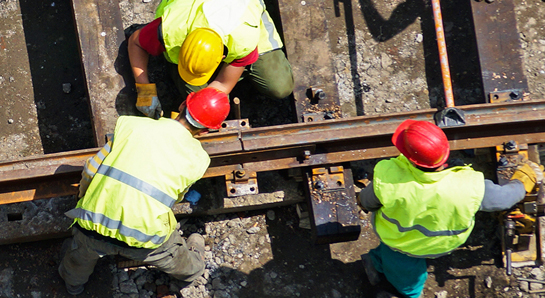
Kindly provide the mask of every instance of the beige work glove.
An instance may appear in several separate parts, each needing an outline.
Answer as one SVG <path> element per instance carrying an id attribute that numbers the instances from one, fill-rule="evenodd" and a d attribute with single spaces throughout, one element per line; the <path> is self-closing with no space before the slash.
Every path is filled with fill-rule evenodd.
<path id="1" fill-rule="evenodd" d="M 544 167 L 528 160 L 523 160 L 512 175 L 511 180 L 518 180 L 522 182 L 525 188 L 526 192 L 530 193 L 534 188 L 536 183 L 543 180 L 543 171 Z"/>
<path id="2" fill-rule="evenodd" d="M 149 117 L 155 119 L 159 119 L 162 115 L 163 111 L 157 95 L 156 86 L 155 84 L 142 84 L 136 83 L 137 95 L 137 99 L 136 108 L 144 114 Z"/>

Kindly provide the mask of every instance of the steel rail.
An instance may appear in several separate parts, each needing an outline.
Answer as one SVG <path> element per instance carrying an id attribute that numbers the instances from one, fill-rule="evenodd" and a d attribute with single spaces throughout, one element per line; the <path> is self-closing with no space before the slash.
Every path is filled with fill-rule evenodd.
<path id="1" fill-rule="evenodd" d="M 398 152 L 392 145 L 390 139 L 397 126 L 406 119 L 412 119 L 433 122 L 434 109 L 430 109 L 404 113 L 399 113 L 377 116 L 364 116 L 342 119 L 292 124 L 214 133 L 199 137 L 205 149 L 211 156 L 211 164 L 203 178 L 223 176 L 232 172 L 242 165 L 246 170 L 260 172 L 338 163 L 395 156 Z M 466 126 L 444 128 L 452 150 L 493 147 L 509 140 L 532 144 L 545 142 L 545 100 L 459 106 L 466 114 Z M 75 184 L 79 179 L 84 161 L 96 153 L 98 148 L 87 149 L 25 158 L 19 160 L 0 163 L 0 204 L 18 202 L 77 193 Z"/>

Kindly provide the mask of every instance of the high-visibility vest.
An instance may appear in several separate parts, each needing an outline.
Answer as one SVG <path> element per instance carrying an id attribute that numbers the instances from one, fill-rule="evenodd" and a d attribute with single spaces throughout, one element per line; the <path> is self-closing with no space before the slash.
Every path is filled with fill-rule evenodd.
<path id="1" fill-rule="evenodd" d="M 175 229 L 177 222 L 171 208 L 176 201 L 182 198 L 188 187 L 203 176 L 210 163 L 210 158 L 198 140 L 194 138 L 188 130 L 175 120 L 166 118 L 155 120 L 147 117 L 121 116 L 117 121 L 111 151 L 106 157 L 93 178 L 84 197 L 78 201 L 76 208 L 70 211 L 71 215 L 81 227 L 124 242 L 133 247 L 153 249 L 164 243 Z"/>
<path id="2" fill-rule="evenodd" d="M 266 10 L 263 0 L 163 0 L 158 7 L 155 17 L 161 17 L 162 34 L 166 52 L 164 53 L 167 60 L 177 65 L 180 48 L 187 35 L 197 28 L 209 28 L 215 30 L 222 38 L 223 43 L 229 51 L 223 61 L 229 63 L 236 59 L 245 57 L 257 48 L 260 54 L 281 48 L 283 44 L 271 18 Z"/>
<path id="3" fill-rule="evenodd" d="M 393 249 L 417 257 L 425 257 L 432 258 L 447 254 L 464 243 L 470 234 L 475 224 L 474 216 L 479 209 L 483 199 L 485 186 L 483 173 L 475 171 L 469 166 L 454 167 L 438 172 L 424 172 L 413 166 L 405 156 L 401 155 L 396 158 L 381 161 L 375 166 L 373 183 L 374 193 L 383 205 L 374 215 L 374 224 L 375 230 L 381 241 Z"/>

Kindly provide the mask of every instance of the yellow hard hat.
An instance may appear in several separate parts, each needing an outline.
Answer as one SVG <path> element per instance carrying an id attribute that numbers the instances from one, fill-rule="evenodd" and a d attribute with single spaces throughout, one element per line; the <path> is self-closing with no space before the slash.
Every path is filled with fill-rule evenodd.
<path id="1" fill-rule="evenodd" d="M 206 84 L 217 68 L 223 58 L 223 43 L 220 35 L 214 30 L 207 28 L 198 28 L 188 34 L 182 45 L 179 53 L 178 68 L 179 73 L 182 79 L 190 85 L 199 86 Z"/>

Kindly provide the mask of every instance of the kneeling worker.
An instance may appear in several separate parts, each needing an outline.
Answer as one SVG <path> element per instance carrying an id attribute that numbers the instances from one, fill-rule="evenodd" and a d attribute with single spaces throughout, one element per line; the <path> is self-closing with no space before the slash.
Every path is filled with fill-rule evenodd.
<path id="1" fill-rule="evenodd" d="M 147 117 L 125 116 L 118 117 L 113 138 L 93 157 L 86 162 L 80 185 L 79 201 L 76 208 L 65 213 L 74 220 L 72 231 L 73 239 L 58 269 L 70 294 L 76 295 L 81 293 L 99 258 L 105 255 L 118 255 L 152 265 L 178 279 L 192 282 L 204 272 L 204 238 L 198 234 L 192 234 L 185 242 L 176 228 L 177 222 L 171 208 L 177 202 L 182 200 L 189 187 L 202 177 L 209 166 L 210 158 L 195 136 L 205 133 L 210 129 L 218 129 L 229 113 L 229 101 L 226 94 L 213 88 L 209 87 L 189 95 L 179 108 L 180 113 L 176 119 L 162 118 L 155 120 Z"/>
<path id="2" fill-rule="evenodd" d="M 402 154 L 395 158 L 380 161 L 375 167 L 373 182 L 360 193 L 360 202 L 363 208 L 373 212 L 373 226 L 381 242 L 379 246 L 361 257 L 370 282 L 373 286 L 380 281 L 379 273 L 383 273 L 387 280 L 405 297 L 420 297 L 427 277 L 426 258 L 435 258 L 450 253 L 466 241 L 475 226 L 475 214 L 479 211 L 498 211 L 508 209 L 521 200 L 534 188 L 536 181 L 543 180 L 543 170 L 536 164 L 529 161 L 522 162 L 513 175 L 510 182 L 502 186 L 484 178 L 483 174 L 466 165 L 447 168 L 445 163 L 449 155 L 449 143 L 443 131 L 432 123 L 422 121 L 406 120 L 396 130 L 391 141 Z"/>

